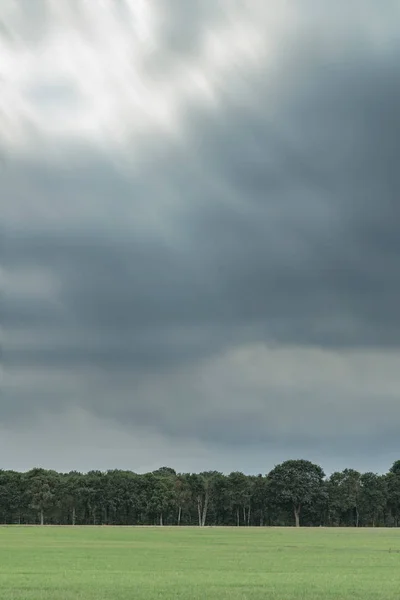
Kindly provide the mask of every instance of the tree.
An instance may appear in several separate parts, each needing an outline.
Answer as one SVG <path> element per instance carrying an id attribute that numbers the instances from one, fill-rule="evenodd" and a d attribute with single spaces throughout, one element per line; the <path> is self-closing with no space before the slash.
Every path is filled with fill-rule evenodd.
<path id="1" fill-rule="evenodd" d="M 26 473 L 0 470 L 0 523 L 30 524 L 34 523 L 96 525 L 106 524 L 119 525 L 150 525 L 159 524 L 198 525 L 266 525 L 275 526 L 293 524 L 307 526 L 400 526 L 400 461 L 396 461 L 385 476 L 368 472 L 363 474 L 351 469 L 333 473 L 326 481 L 320 466 L 303 460 L 291 460 L 278 465 L 266 476 L 249 476 L 240 472 L 232 472 L 229 476 L 213 471 L 196 474 L 183 473 L 177 474 L 174 469 L 166 467 L 144 474 L 118 470 L 60 474 L 42 469 L 33 469 Z"/>
<path id="2" fill-rule="evenodd" d="M 329 479 L 328 486 L 331 518 L 332 516 L 338 525 L 343 523 L 347 525 L 359 526 L 360 517 L 361 473 L 352 469 L 346 469 L 341 472 L 334 472 Z"/>
<path id="3" fill-rule="evenodd" d="M 192 474 L 189 478 L 189 482 L 192 492 L 192 496 L 195 500 L 197 507 L 198 520 L 199 526 L 204 527 L 206 523 L 209 507 L 216 489 L 216 485 L 222 476 L 220 472 L 213 471 L 203 472 L 199 474 Z"/>
<path id="4" fill-rule="evenodd" d="M 241 472 L 232 472 L 228 477 L 228 488 L 231 506 L 231 509 L 234 511 L 236 520 L 236 525 L 239 526 L 242 518 L 243 525 L 249 525 L 251 505 L 252 483 L 248 476 L 245 475 Z"/>
<path id="5" fill-rule="evenodd" d="M 157 476 L 172 477 L 176 477 L 176 472 L 173 468 L 164 466 L 152 472 L 153 474 Z"/>
<path id="6" fill-rule="evenodd" d="M 399 527 L 400 523 L 400 461 L 396 461 L 392 466 L 389 471 L 386 478 L 388 501 L 388 507 L 390 510 L 394 524 Z"/>
<path id="7" fill-rule="evenodd" d="M 59 483 L 59 489 L 58 506 L 65 520 L 65 522 L 70 523 L 75 526 L 77 518 L 77 509 L 79 504 L 80 496 L 79 492 L 82 487 L 82 481 L 84 477 L 83 475 L 77 472 L 69 472 L 71 473 L 61 475 Z"/>
<path id="8" fill-rule="evenodd" d="M 271 502 L 278 504 L 293 511 L 296 527 L 300 527 L 300 519 L 302 507 L 309 505 L 320 499 L 324 492 L 324 479 L 325 475 L 321 467 L 306 460 L 288 460 L 275 467 L 267 476 L 268 484 L 268 496 Z"/>
<path id="9" fill-rule="evenodd" d="M 85 512 L 85 518 L 87 523 L 92 522 L 93 525 L 100 524 L 106 520 L 106 476 L 100 471 L 90 471 L 82 478 L 82 485 L 77 489 L 77 494 Z"/>
<path id="10" fill-rule="evenodd" d="M 260 474 L 256 476 L 251 477 L 252 485 L 252 494 L 253 516 L 256 520 L 257 525 L 263 526 L 265 522 L 267 503 L 267 479 Z"/>
<path id="11" fill-rule="evenodd" d="M 387 492 L 386 477 L 370 472 L 361 475 L 360 480 L 361 487 L 360 494 L 360 506 L 364 524 L 371 525 L 375 527 L 380 519 L 383 515 L 387 504 Z"/>
<path id="12" fill-rule="evenodd" d="M 149 473 L 144 475 L 144 479 L 146 494 L 146 501 L 147 513 L 153 523 L 157 522 L 161 527 L 164 523 L 166 514 L 170 512 L 174 503 L 174 476 L 167 472 L 161 472 L 161 476 L 158 471 L 155 473 Z"/>
<path id="13" fill-rule="evenodd" d="M 26 476 L 28 481 L 27 492 L 30 499 L 29 506 L 36 511 L 38 511 L 41 525 L 44 525 L 45 511 L 52 506 L 55 488 L 59 475 L 53 471 L 48 471 L 39 468 L 35 468 L 28 472 Z"/>
<path id="14" fill-rule="evenodd" d="M 22 474 L 14 471 L 0 471 L 0 509 L 2 513 L 2 521 L 5 523 L 21 522 L 21 510 L 23 509 L 24 501 L 23 476 Z"/>
<path id="15" fill-rule="evenodd" d="M 183 511 L 190 506 L 191 496 L 191 492 L 190 483 L 187 475 L 183 474 L 179 474 L 175 479 L 174 492 L 175 502 L 178 510 L 177 519 L 177 523 L 178 527 L 181 524 L 182 514 Z"/>

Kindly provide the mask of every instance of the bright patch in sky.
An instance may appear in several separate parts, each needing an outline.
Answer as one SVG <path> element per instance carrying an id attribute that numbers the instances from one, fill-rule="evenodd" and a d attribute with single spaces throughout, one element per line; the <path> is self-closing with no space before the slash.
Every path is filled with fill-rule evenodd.
<path id="1" fill-rule="evenodd" d="M 267 15 L 263 2 L 253 2 L 249 5 L 228 2 L 224 19 L 213 23 L 204 31 L 196 56 L 166 61 L 166 69 L 155 71 L 151 67 L 152 61 L 164 60 L 169 48 L 163 47 L 162 35 L 163 13 L 157 0 L 137 0 L 90 2 L 71 2 L 63 0 L 46 0 L 45 5 L 46 22 L 42 36 L 33 40 L 25 35 L 26 21 L 24 17 L 25 5 L 11 2 L 2 11 L 8 29 L 0 38 L 1 68 L 1 103 L 3 144 L 14 152 L 23 153 L 35 147 L 39 140 L 43 152 L 47 141 L 53 154 L 53 144 L 71 141 L 93 144 L 105 150 L 131 148 L 138 136 L 156 131 L 178 138 L 183 135 L 181 113 L 187 103 L 214 108 L 218 103 L 219 92 L 239 68 L 263 64 L 268 53 L 273 56 L 274 35 L 266 35 L 266 24 L 270 33 L 288 25 L 286 6 Z"/>

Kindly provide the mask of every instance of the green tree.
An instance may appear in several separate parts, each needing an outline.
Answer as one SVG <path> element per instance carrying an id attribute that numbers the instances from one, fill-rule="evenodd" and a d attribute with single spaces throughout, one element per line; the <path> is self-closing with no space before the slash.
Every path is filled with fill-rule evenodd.
<path id="1" fill-rule="evenodd" d="M 230 499 L 231 507 L 235 515 L 236 525 L 239 526 L 241 522 L 245 525 L 249 525 L 250 518 L 252 490 L 253 484 L 249 477 L 248 477 L 241 472 L 232 472 L 228 477 L 228 491 Z"/>
<path id="2" fill-rule="evenodd" d="M 270 501 L 287 509 L 292 509 L 296 527 L 300 526 L 301 511 L 304 506 L 308 506 L 320 499 L 324 492 L 324 479 L 325 475 L 321 467 L 306 460 L 288 460 L 275 467 L 267 476 L 268 484 L 268 496 Z"/>
<path id="3" fill-rule="evenodd" d="M 24 507 L 24 497 L 23 474 L 13 471 L 0 471 L 0 508 L 2 515 L 2 519 L 4 523 L 21 523 L 21 512 Z"/>
<path id="4" fill-rule="evenodd" d="M 55 489 L 58 482 L 59 475 L 53 471 L 48 471 L 38 468 L 34 468 L 26 474 L 27 486 L 27 493 L 30 500 L 29 507 L 33 509 L 39 513 L 40 524 L 44 525 L 46 509 L 47 510 L 54 505 L 53 502 L 55 494 Z"/>
<path id="5" fill-rule="evenodd" d="M 63 518 L 64 522 L 69 523 L 75 526 L 77 521 L 77 511 L 80 506 L 80 496 L 79 492 L 83 485 L 84 476 L 76 471 L 61 475 L 59 482 L 57 502 Z"/>
<path id="6" fill-rule="evenodd" d="M 147 523 L 163 525 L 166 521 L 166 517 L 169 513 L 173 504 L 173 491 L 174 483 L 172 477 L 168 474 L 162 474 L 160 475 L 153 473 L 147 473 L 141 477 L 141 492 L 144 493 L 145 519 Z"/>
<path id="7" fill-rule="evenodd" d="M 175 479 L 174 492 L 174 496 L 177 509 L 177 525 L 180 526 L 182 518 L 182 514 L 184 510 L 189 508 L 192 496 L 191 492 L 190 483 L 188 476 L 184 474 L 179 474 Z"/>
<path id="8" fill-rule="evenodd" d="M 396 526 L 400 526 L 400 460 L 394 462 L 388 473 L 386 477 L 387 491 L 387 495 L 388 507 L 392 516 L 393 522 Z"/>
<path id="9" fill-rule="evenodd" d="M 345 469 L 341 472 L 334 472 L 330 477 L 328 481 L 329 507 L 330 516 L 334 523 L 339 525 L 343 524 L 345 525 L 358 526 L 360 521 L 361 474 L 357 471 L 352 469 Z"/>
<path id="10" fill-rule="evenodd" d="M 387 487 L 387 482 L 385 477 L 371 472 L 368 472 L 361 475 L 360 480 L 361 489 L 360 490 L 360 498 L 359 502 L 363 523 L 369 526 L 375 527 L 378 523 L 383 521 L 384 513 L 388 502 Z"/>
<path id="11" fill-rule="evenodd" d="M 81 480 L 82 485 L 77 490 L 78 501 L 82 506 L 84 513 L 84 518 L 86 523 L 96 525 L 106 521 L 107 517 L 106 513 L 107 503 L 106 476 L 100 471 L 89 471 Z"/>
<path id="12" fill-rule="evenodd" d="M 256 524 L 262 527 L 265 523 L 267 508 L 267 479 L 260 474 L 259 475 L 250 477 L 252 484 L 252 503 L 253 509 L 252 514 Z"/>
<path id="13" fill-rule="evenodd" d="M 204 527 L 206 523 L 211 501 L 212 501 L 217 487 L 217 484 L 222 476 L 220 472 L 213 471 L 203 472 L 199 474 L 190 474 L 189 481 L 192 493 L 192 497 L 195 501 L 197 509 L 198 523 L 200 527 Z"/>

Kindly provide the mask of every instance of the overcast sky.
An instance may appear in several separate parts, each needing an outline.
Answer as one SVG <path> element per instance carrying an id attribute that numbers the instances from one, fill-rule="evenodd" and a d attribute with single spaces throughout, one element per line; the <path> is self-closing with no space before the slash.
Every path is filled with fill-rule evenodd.
<path id="1" fill-rule="evenodd" d="M 38 465 L 59 470 L 125 468 L 141 472 L 165 465 L 187 471 L 210 469 L 264 473 L 286 458 L 306 458 L 322 464 L 326 472 L 347 467 L 385 472 L 400 455 L 400 173 L 399 164 L 400 114 L 400 3 L 395 0 L 339 0 L 332 2 L 316 0 L 0 0 L 0 119 L 2 380 L 0 402 L 0 451 L 2 468 L 27 469 Z"/>

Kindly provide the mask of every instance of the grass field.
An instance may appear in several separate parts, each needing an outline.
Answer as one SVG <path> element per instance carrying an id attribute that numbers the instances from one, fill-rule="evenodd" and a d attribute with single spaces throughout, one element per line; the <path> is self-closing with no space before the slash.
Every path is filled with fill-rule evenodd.
<path id="1" fill-rule="evenodd" d="M 322 600 L 327 599 L 400 600 L 400 530 L 382 529 L 306 529 L 160 528 L 0 527 L 0 600 L 83 600 L 226 599 Z"/>

